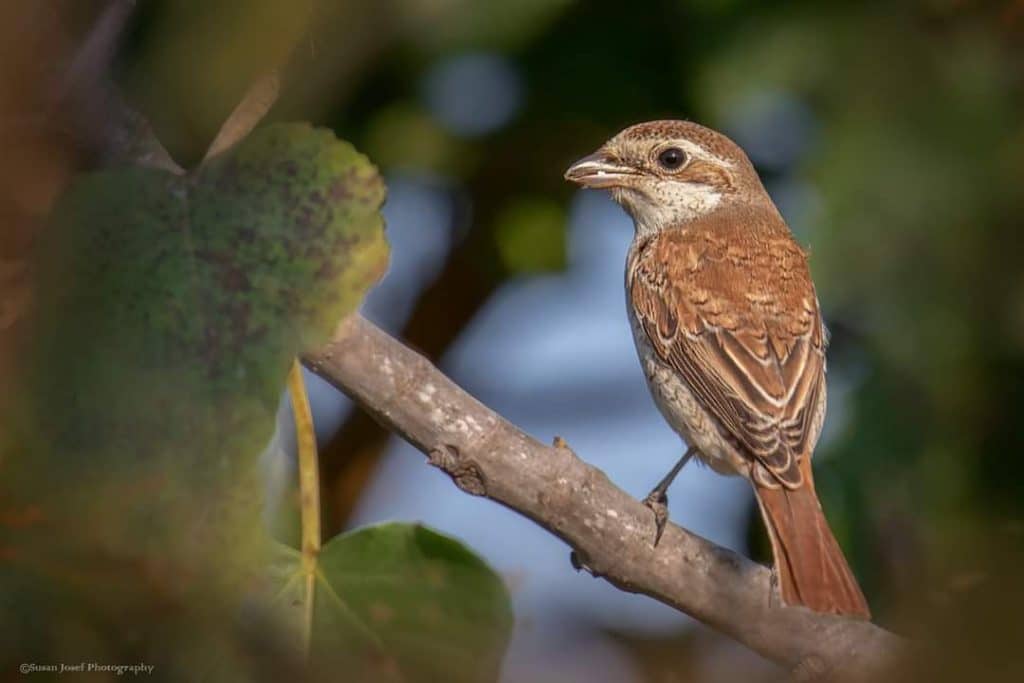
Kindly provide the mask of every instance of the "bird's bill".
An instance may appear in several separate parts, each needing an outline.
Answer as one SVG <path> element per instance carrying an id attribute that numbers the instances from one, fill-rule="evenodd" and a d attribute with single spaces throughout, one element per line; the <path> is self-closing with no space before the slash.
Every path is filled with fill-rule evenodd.
<path id="1" fill-rule="evenodd" d="M 617 162 L 606 153 L 600 150 L 579 160 L 570 166 L 565 173 L 565 179 L 587 188 L 602 188 L 619 187 L 638 174 L 634 169 Z"/>

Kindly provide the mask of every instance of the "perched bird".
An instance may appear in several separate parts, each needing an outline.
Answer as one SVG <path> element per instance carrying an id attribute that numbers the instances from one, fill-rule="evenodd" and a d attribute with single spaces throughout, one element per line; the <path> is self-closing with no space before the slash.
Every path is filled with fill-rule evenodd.
<path id="1" fill-rule="evenodd" d="M 815 491 L 810 462 L 826 410 L 825 361 L 826 334 L 805 254 L 793 237 L 744 152 L 726 136 L 688 121 L 654 121 L 629 127 L 568 169 L 564 177 L 585 187 L 606 189 L 634 220 L 635 235 L 627 256 L 626 279 L 627 309 L 639 357 L 653 398 L 667 421 L 690 449 L 644 501 L 656 514 L 656 545 L 667 518 L 666 491 L 678 472 L 693 454 L 718 472 L 743 476 L 752 483 L 771 542 L 782 603 L 825 612 L 869 618 L 868 605 L 824 516 Z"/>

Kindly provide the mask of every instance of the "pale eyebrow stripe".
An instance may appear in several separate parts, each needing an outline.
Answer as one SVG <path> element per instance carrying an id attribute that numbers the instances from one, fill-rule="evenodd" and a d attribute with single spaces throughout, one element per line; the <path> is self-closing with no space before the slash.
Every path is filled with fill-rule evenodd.
<path id="1" fill-rule="evenodd" d="M 711 161 L 729 168 L 733 168 L 734 164 L 707 151 L 698 145 L 686 139 L 673 139 L 671 144 L 681 147 L 689 154 L 694 157 L 707 161 Z"/>

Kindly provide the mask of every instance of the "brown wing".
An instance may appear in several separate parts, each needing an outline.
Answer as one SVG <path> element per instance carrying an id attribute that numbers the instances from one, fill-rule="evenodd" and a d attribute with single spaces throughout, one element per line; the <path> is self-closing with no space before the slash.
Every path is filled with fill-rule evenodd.
<path id="1" fill-rule="evenodd" d="M 658 234 L 639 250 L 630 270 L 630 297 L 639 321 L 660 358 L 680 374 L 704 408 L 716 418 L 726 436 L 763 467 L 752 468 L 762 484 L 795 488 L 803 483 L 799 460 L 810 455 L 816 436 L 815 416 L 824 388 L 824 332 L 805 256 L 776 215 L 726 213 Z"/>

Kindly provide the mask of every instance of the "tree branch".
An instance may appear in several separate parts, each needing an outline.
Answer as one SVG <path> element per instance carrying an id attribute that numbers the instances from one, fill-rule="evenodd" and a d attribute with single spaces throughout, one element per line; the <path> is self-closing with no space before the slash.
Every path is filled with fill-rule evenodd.
<path id="1" fill-rule="evenodd" d="M 650 510 L 611 482 L 604 473 L 580 460 L 559 438 L 551 448 L 535 440 L 467 394 L 424 358 L 361 317 L 353 316 L 342 323 L 329 345 L 303 358 L 309 368 L 355 400 L 385 426 L 428 455 L 429 463 L 445 471 L 464 492 L 492 499 L 529 518 L 572 546 L 577 564 L 625 591 L 645 594 L 690 615 L 807 678 L 872 679 L 906 649 L 902 639 L 870 623 L 770 604 L 771 589 L 770 570 L 670 523 L 658 547 L 652 547 L 654 524 Z"/>

